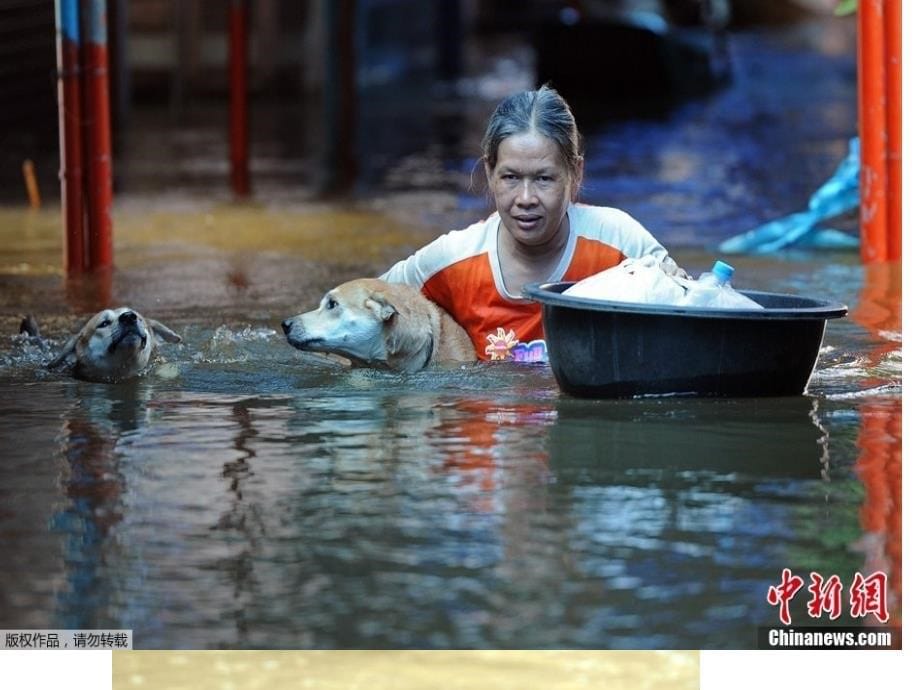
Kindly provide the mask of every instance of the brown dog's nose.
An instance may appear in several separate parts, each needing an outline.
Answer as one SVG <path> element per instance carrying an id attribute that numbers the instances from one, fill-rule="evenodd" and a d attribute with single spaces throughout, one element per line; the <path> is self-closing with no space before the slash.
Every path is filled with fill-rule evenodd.
<path id="1" fill-rule="evenodd" d="M 137 317 L 136 313 L 128 311 L 121 314 L 118 319 L 120 323 L 125 324 L 135 324 L 137 321 Z"/>
<path id="2" fill-rule="evenodd" d="M 292 327 L 292 320 L 288 319 L 282 322 L 282 328 L 286 336 L 290 331 Z"/>

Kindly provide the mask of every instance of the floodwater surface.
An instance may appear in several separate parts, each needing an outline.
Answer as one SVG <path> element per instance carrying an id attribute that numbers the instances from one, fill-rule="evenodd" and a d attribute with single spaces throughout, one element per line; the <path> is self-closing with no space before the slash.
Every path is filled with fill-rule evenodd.
<path id="1" fill-rule="evenodd" d="M 204 325 L 183 320 L 172 323 L 185 342 L 161 348 L 161 361 L 141 381 L 115 385 L 80 382 L 39 368 L 53 348 L 6 335 L 0 380 L 2 461 L 0 535 L 6 557 L 0 570 L 2 623 L 8 628 L 130 628 L 140 648 L 714 648 L 755 646 L 757 627 L 777 623 L 777 611 L 765 598 L 784 568 L 851 581 L 856 572 L 888 574 L 890 612 L 897 618 L 900 575 L 900 403 L 899 278 L 871 285 L 863 267 L 814 259 L 747 261 L 748 271 L 778 290 L 848 302 L 852 318 L 830 322 L 808 395 L 793 398 L 582 400 L 561 395 L 547 366 L 480 363 L 404 375 L 342 368 L 287 346 L 276 323 Z"/>
<path id="2" fill-rule="evenodd" d="M 809 582 L 809 573 L 841 578 L 845 598 L 856 574 L 884 573 L 890 623 L 899 624 L 901 580 L 901 276 L 894 266 L 863 268 L 855 253 L 790 252 L 777 256 L 734 258 L 737 286 L 845 302 L 849 316 L 830 322 L 807 394 L 790 398 L 583 400 L 561 395 L 548 366 L 480 363 L 404 375 L 344 368 L 289 347 L 280 333 L 280 320 L 313 307 L 326 289 L 347 278 L 377 274 L 446 227 L 462 227 L 475 212 L 467 195 L 438 188 L 412 196 L 385 194 L 360 206 L 233 206 L 198 200 L 188 207 L 169 199 L 120 202 L 116 212 L 118 270 L 107 280 L 63 281 L 56 211 L 2 210 L 0 263 L 0 629 L 132 629 L 137 648 L 510 648 L 748 648 L 756 645 L 758 627 L 779 624 L 779 610 L 766 599 L 785 569 Z M 801 208 L 843 154 L 854 127 L 841 85 L 853 88 L 844 46 L 794 42 L 793 48 L 741 43 L 736 85 L 716 98 L 681 109 L 669 120 L 598 125 L 589 141 L 588 201 L 624 206 L 646 224 L 692 274 L 712 265 L 707 243 Z M 115 385 L 82 382 L 41 368 L 80 320 L 103 304 L 124 303 L 163 321 L 183 335 L 182 344 L 164 346 L 146 378 Z M 791 602 L 794 624 L 873 624 L 874 614 L 851 616 L 846 597 L 840 619 L 808 617 L 806 587 Z M 47 337 L 43 343 L 13 334 L 27 311 L 36 314 Z M 802 112 L 806 82 L 819 107 Z M 789 89 L 768 89 L 791 74 Z M 811 79 L 825 68 L 830 85 Z"/>

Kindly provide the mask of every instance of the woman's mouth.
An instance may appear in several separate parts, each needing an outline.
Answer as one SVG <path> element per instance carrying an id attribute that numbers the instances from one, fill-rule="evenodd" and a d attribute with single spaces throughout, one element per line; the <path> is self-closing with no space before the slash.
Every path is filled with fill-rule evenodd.
<path id="1" fill-rule="evenodd" d="M 539 216 L 521 216 L 513 218 L 520 229 L 525 231 L 532 230 L 537 227 L 541 219 Z"/>

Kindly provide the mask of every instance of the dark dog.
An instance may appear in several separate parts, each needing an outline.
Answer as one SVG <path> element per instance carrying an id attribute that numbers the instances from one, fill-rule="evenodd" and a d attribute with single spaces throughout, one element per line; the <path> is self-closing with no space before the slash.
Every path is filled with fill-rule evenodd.
<path id="1" fill-rule="evenodd" d="M 157 337 L 169 343 L 181 343 L 181 337 L 166 326 L 152 319 L 146 319 L 136 311 L 126 307 L 106 309 L 91 317 L 79 331 L 67 341 L 62 351 L 48 364 L 48 369 L 68 365 L 76 377 L 89 380 L 110 382 L 132 378 L 143 373 L 155 349 Z M 37 323 L 26 324 L 28 317 L 20 330 L 31 328 L 38 332 Z"/>

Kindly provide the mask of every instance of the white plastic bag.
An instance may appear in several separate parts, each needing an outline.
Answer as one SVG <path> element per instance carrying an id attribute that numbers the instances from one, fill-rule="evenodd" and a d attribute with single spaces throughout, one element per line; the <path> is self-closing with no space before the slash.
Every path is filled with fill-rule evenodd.
<path id="1" fill-rule="evenodd" d="M 759 310 L 764 309 L 760 304 L 737 291 L 732 288 L 730 281 L 735 271 L 733 267 L 718 259 L 714 264 L 712 270 L 701 274 L 698 280 L 694 281 L 690 280 L 685 283 L 686 293 L 681 303 L 682 305 L 714 309 L 732 309 Z"/>
<path id="2" fill-rule="evenodd" d="M 731 309 L 760 310 L 765 309 L 762 305 L 736 291 L 728 285 L 699 285 L 699 281 L 689 281 L 687 294 L 679 304 L 685 306 L 691 306 L 712 309 Z"/>
<path id="3" fill-rule="evenodd" d="M 628 258 L 616 266 L 579 281 L 567 289 L 562 293 L 569 296 L 609 301 L 617 301 L 647 304 L 675 305 L 680 303 L 685 293 L 685 288 L 676 280 L 663 271 L 657 259 L 651 255 L 639 258 Z"/>

